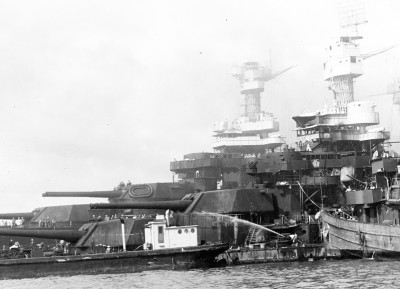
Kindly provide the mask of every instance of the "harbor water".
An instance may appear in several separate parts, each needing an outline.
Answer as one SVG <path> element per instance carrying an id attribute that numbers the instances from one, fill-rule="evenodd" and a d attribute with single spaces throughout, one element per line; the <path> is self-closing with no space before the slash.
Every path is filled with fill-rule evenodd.
<path id="1" fill-rule="evenodd" d="M 172 288 L 176 289 L 197 288 L 386 288 L 400 288 L 400 261 L 378 261 L 367 259 L 362 260 L 348 260 L 301 262 L 268 264 L 256 264 L 225 267 L 200 270 L 178 271 L 159 270 L 122 274 L 83 275 L 67 277 L 53 276 L 44 278 L 12 280 L 6 280 L 0 281 L 0 288 L 107 288 Z"/>

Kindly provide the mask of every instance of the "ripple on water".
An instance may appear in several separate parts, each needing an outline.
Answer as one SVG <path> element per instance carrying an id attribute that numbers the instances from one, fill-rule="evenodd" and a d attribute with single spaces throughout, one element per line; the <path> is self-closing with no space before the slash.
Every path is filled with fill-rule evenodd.
<path id="1" fill-rule="evenodd" d="M 199 270 L 181 271 L 173 271 L 161 270 L 122 274 L 84 275 L 65 277 L 52 276 L 44 278 L 12 280 L 6 280 L 0 281 L 1 288 L 102 288 L 172 288 L 176 289 L 207 288 L 328 288 L 383 288 L 387 289 L 400 287 L 400 261 L 378 262 L 366 260 L 346 260 L 342 261 L 322 261 L 267 264 L 257 264 Z"/>

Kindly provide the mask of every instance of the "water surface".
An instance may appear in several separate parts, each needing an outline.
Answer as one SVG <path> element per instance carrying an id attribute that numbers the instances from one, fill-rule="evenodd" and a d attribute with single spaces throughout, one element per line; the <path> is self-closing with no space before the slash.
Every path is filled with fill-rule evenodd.
<path id="1" fill-rule="evenodd" d="M 124 274 L 83 275 L 67 277 L 52 276 L 44 278 L 12 280 L 6 280 L 0 281 L 0 288 L 125 288 L 171 288 L 178 289 L 211 288 L 334 288 L 400 288 L 400 261 L 392 261 L 378 262 L 370 260 L 344 260 L 340 261 L 324 261 L 242 265 L 229 267 L 199 270 L 179 271 L 158 270 Z"/>

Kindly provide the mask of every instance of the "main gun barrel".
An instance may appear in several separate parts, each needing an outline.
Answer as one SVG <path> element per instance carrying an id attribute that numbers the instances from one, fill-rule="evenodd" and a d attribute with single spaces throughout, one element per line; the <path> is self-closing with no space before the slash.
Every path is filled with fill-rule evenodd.
<path id="1" fill-rule="evenodd" d="M 63 240 L 74 243 L 78 241 L 82 236 L 86 234 L 86 231 L 66 230 L 37 230 L 17 229 L 0 229 L 0 235 L 4 236 L 27 237 L 33 238 L 56 239 Z"/>
<path id="2" fill-rule="evenodd" d="M 1 213 L 0 215 L 0 219 L 10 219 L 14 218 L 15 219 L 19 218 L 23 218 L 27 221 L 28 221 L 34 217 L 34 213 L 32 212 L 26 212 L 22 213 Z"/>
<path id="3" fill-rule="evenodd" d="M 186 209 L 192 202 L 192 200 L 177 200 L 175 201 L 165 201 L 147 202 L 125 203 L 115 203 L 111 204 L 103 203 L 90 204 L 90 209 L 161 209 L 165 210 L 169 209 L 173 210 L 182 211 Z"/>
<path id="4" fill-rule="evenodd" d="M 113 190 L 111 191 L 100 191 L 80 192 L 46 192 L 41 195 L 44 197 L 85 197 L 104 198 L 116 198 L 121 196 L 123 191 L 119 190 Z"/>

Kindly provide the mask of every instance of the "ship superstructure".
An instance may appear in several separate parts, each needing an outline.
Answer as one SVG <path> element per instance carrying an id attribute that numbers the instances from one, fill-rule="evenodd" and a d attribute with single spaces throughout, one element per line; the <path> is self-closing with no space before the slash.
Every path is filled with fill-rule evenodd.
<path id="1" fill-rule="evenodd" d="M 214 153 L 192 153 L 184 156 L 184 160 L 171 162 L 170 170 L 177 174 L 180 179 L 195 184 L 198 190 L 205 191 L 219 189 L 245 188 L 251 186 L 252 177 L 245 173 L 249 160 L 262 156 L 267 152 L 271 153 L 284 144 L 284 138 L 278 134 L 279 124 L 273 114 L 261 110 L 261 95 L 264 90 L 264 84 L 292 68 L 293 66 L 277 72 L 272 73 L 270 68 L 261 65 L 257 62 L 246 62 L 242 66 L 234 68 L 232 75 L 240 82 L 242 100 L 241 105 L 241 116 L 230 122 L 226 120 L 214 124 L 215 140 L 213 144 Z"/>
<path id="2" fill-rule="evenodd" d="M 354 101 L 354 81 L 363 74 L 363 60 L 388 50 L 384 49 L 373 53 L 361 54 L 359 41 L 363 38 L 358 31 L 358 25 L 366 23 L 364 9 L 360 6 L 344 5 L 339 12 L 341 31 L 341 35 L 326 48 L 327 54 L 327 60 L 324 64 L 324 80 L 329 82 L 329 88 L 333 94 L 333 104 L 327 104 L 325 108 L 313 113 L 308 113 L 293 117 L 297 125 L 296 129 L 298 138 L 297 146 L 300 151 L 345 151 L 370 152 L 380 143 L 388 139 L 391 135 L 382 127 L 368 128 L 379 123 L 379 115 L 374 109 L 374 103 L 367 101 Z"/>
<path id="3" fill-rule="evenodd" d="M 350 28 L 350 33 L 345 36 L 341 36 L 338 41 L 328 48 L 329 55 L 328 60 L 324 65 L 325 79 L 331 83 L 330 88 L 333 92 L 334 99 L 333 105 L 313 114 L 299 116 L 293 118 L 297 124 L 297 130 L 299 138 L 298 147 L 310 151 L 310 155 L 315 157 L 317 152 L 337 153 L 337 166 L 327 166 L 325 160 L 322 167 L 319 162 L 314 171 L 321 175 L 336 174 L 340 175 L 340 184 L 334 193 L 329 194 L 329 187 L 324 191 L 321 187 L 321 212 L 323 228 L 324 243 L 328 249 L 333 248 L 353 255 L 370 256 L 376 253 L 381 254 L 396 255 L 400 252 L 399 241 L 399 218 L 400 214 L 398 177 L 400 172 L 400 159 L 385 150 L 384 143 L 391 135 L 382 127 L 369 127 L 379 124 L 379 117 L 370 101 L 354 101 L 354 79 L 362 75 L 362 66 L 363 60 L 386 50 L 364 55 L 359 53 L 359 45 L 356 41 L 362 39 L 357 30 L 358 25 L 366 22 L 363 15 L 361 6 L 355 6 L 341 23 L 343 28 Z M 396 84 L 393 85 L 394 104 L 399 103 Z M 322 205 L 325 201 L 322 194 L 332 197 L 326 208 Z M 335 164 L 335 160 L 327 163 Z"/>
<path id="4" fill-rule="evenodd" d="M 346 3 L 344 2 L 339 4 L 339 23 L 341 30 L 341 35 L 326 48 L 328 56 L 327 60 L 324 64 L 324 79 L 330 82 L 329 89 L 332 90 L 334 97 L 334 109 L 341 113 L 346 113 L 348 104 L 354 101 L 354 83 L 355 79 L 363 74 L 363 60 L 373 55 L 361 55 L 357 41 L 363 38 L 360 34 L 358 29 L 360 25 L 367 23 L 365 16 L 365 12 L 364 7 L 353 1 Z"/>
<path id="5" fill-rule="evenodd" d="M 257 62 L 245 62 L 242 66 L 234 68 L 232 75 L 240 82 L 242 99 L 241 108 L 241 116 L 229 123 L 227 120 L 215 123 L 214 130 L 216 139 L 213 145 L 214 150 L 221 153 L 232 153 L 255 154 L 265 153 L 267 151 L 273 151 L 286 142 L 279 134 L 275 134 L 279 131 L 279 124 L 273 114 L 261 110 L 261 94 L 264 90 L 265 83 L 291 68 L 289 68 L 273 75 L 270 68 L 262 66 Z"/>

